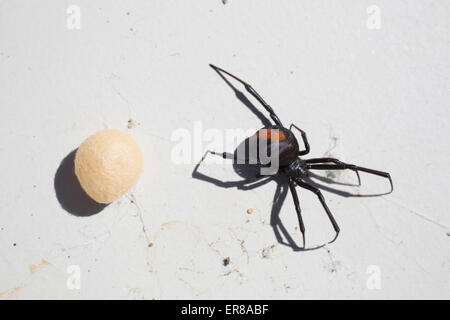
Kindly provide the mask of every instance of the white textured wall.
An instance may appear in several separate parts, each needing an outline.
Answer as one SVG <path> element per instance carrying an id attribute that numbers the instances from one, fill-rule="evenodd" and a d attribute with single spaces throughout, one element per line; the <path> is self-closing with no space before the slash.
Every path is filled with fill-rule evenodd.
<path id="1" fill-rule="evenodd" d="M 225 6 L 220 0 L 179 1 L 0 1 L 0 162 L 2 169 L 0 189 L 0 298 L 295 298 L 450 298 L 449 279 L 449 138 L 450 6 L 448 1 L 247 1 L 229 0 Z M 369 198 L 342 197 L 330 192 L 323 192 L 342 230 L 337 242 L 317 250 L 299 251 L 278 241 L 270 222 L 276 182 L 248 191 L 221 187 L 190 177 L 195 164 L 175 165 L 171 160 L 171 133 L 181 127 L 193 132 L 195 121 L 201 121 L 203 129 L 260 128 L 261 122 L 238 100 L 229 86 L 207 65 L 214 62 L 250 82 L 275 109 L 285 124 L 296 123 L 308 133 L 314 158 L 330 153 L 351 163 L 391 172 L 396 187 L 392 195 Z M 142 147 L 146 168 L 137 186 L 128 195 L 88 218 L 74 215 L 63 209 L 56 195 L 54 178 L 62 160 L 89 135 L 104 128 L 126 129 Z M 313 193 L 298 188 L 306 229 L 307 245 L 314 246 L 332 238 L 333 230 Z M 289 236 L 300 245 L 300 233 L 292 199 L 288 193 L 279 216 Z M 371 193 L 388 189 L 387 181 L 362 174 L 363 188 L 327 185 L 352 192 Z M 230 164 L 203 164 L 201 172 L 225 180 L 239 180 Z M 81 8 L 81 29 L 68 30 L 66 11 L 71 3 Z M 367 28 L 367 9 L 371 4 L 380 8 L 380 29 Z M 70 290 L 66 284 L 71 266 L 80 270 L 81 288 Z M 337 182 L 354 181 L 353 174 L 337 173 Z M 56 189 L 70 188 L 64 174 Z M 131 117 L 138 123 L 132 129 L 126 128 Z M 70 206 L 70 195 L 65 194 L 62 199 Z M 230 257 L 230 264 L 224 267 L 223 259 Z"/>

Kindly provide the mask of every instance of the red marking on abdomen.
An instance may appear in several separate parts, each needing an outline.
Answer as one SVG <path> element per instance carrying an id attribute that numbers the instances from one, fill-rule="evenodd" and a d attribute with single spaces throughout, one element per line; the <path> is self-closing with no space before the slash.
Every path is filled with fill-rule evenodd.
<path id="1" fill-rule="evenodd" d="M 257 138 L 266 139 L 264 140 L 271 139 L 272 139 L 272 135 L 275 141 L 276 140 L 281 141 L 286 139 L 285 135 L 281 131 L 277 130 L 274 131 L 273 134 L 271 129 L 260 129 L 256 134 Z"/>

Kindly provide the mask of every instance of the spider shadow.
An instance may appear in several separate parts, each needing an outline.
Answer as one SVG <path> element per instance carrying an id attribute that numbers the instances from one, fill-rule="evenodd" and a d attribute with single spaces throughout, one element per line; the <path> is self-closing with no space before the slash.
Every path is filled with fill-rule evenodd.
<path id="1" fill-rule="evenodd" d="M 289 192 L 289 187 L 287 177 L 283 175 L 264 176 L 258 181 L 253 178 L 260 172 L 260 168 L 255 165 L 233 163 L 233 169 L 243 179 L 235 181 L 224 181 L 204 174 L 199 172 L 199 168 L 208 153 L 208 150 L 203 157 L 196 165 L 192 173 L 192 177 L 215 185 L 222 188 L 236 188 L 240 190 L 247 191 L 252 190 L 273 181 L 277 184 L 273 200 L 270 217 L 270 224 L 273 230 L 278 243 L 289 247 L 294 251 L 309 251 L 318 249 L 324 247 L 326 244 L 304 249 L 297 244 L 301 244 L 301 238 L 300 236 L 297 243 L 282 222 L 280 216 L 281 210 Z M 309 176 L 304 179 L 304 181 L 322 190 L 345 197 L 371 197 L 383 195 L 386 193 L 379 194 L 360 195 L 337 189 L 317 182 L 317 180 L 325 183 L 346 186 L 358 186 L 358 184 L 340 182 L 309 172 Z M 239 146 L 234 153 L 236 155 Z"/>
<path id="2" fill-rule="evenodd" d="M 74 162 L 77 149 L 75 149 L 66 156 L 61 162 L 54 176 L 54 187 L 57 199 L 63 209 L 75 216 L 84 217 L 96 214 L 103 210 L 108 205 L 98 203 L 88 196 L 82 188 L 75 174 L 74 167 Z"/>

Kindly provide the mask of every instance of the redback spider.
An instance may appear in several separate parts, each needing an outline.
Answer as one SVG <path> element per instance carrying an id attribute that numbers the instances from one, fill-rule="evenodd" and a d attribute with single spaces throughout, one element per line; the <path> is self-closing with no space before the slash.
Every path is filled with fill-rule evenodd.
<path id="1" fill-rule="evenodd" d="M 299 222 L 300 230 L 302 234 L 303 248 L 305 248 L 305 228 L 301 214 L 301 211 L 297 194 L 295 187 L 298 185 L 315 193 L 319 199 L 336 233 L 334 238 L 329 243 L 334 242 L 338 237 L 340 230 L 338 225 L 326 203 L 321 191 L 315 186 L 306 181 L 309 174 L 309 170 L 339 170 L 348 169 L 354 171 L 357 175 L 359 186 L 360 180 L 359 171 L 380 176 L 389 179 L 391 189 L 389 193 L 393 192 L 393 185 L 391 177 L 389 173 L 345 163 L 335 158 L 325 158 L 301 159 L 300 156 L 304 156 L 310 152 L 310 148 L 305 131 L 293 124 L 290 125 L 289 129 L 283 126 L 280 120 L 274 111 L 250 85 L 237 77 L 222 69 L 210 64 L 215 71 L 220 73 L 222 72 L 240 82 L 251 95 L 258 100 L 261 104 L 269 113 L 270 117 L 274 123 L 264 127 L 256 132 L 252 138 L 258 142 L 258 147 L 260 142 L 264 142 L 268 146 L 278 148 L 278 171 L 274 174 L 281 174 L 286 176 L 288 180 L 289 186 L 293 199 Z M 221 153 L 207 150 L 207 153 L 218 155 L 226 159 L 249 161 L 249 155 L 246 154 L 245 159 L 238 159 L 236 154 L 225 152 Z M 300 132 L 304 145 L 304 149 L 300 150 L 297 140 L 291 129 L 294 128 Z M 257 164 L 261 167 L 268 166 L 262 164 L 258 157 Z M 258 179 L 264 176 L 260 174 L 252 179 Z"/>

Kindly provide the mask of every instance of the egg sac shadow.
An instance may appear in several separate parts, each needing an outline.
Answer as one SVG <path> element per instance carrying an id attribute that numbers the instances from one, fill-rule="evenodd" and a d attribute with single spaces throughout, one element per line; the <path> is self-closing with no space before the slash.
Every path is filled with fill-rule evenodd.
<path id="1" fill-rule="evenodd" d="M 98 213 L 104 209 L 107 205 L 98 203 L 87 195 L 82 188 L 75 174 L 74 167 L 74 160 L 77 149 L 68 154 L 62 161 L 55 174 L 54 181 L 54 185 L 56 196 L 62 208 L 68 212 L 76 216 L 90 216 Z"/>

